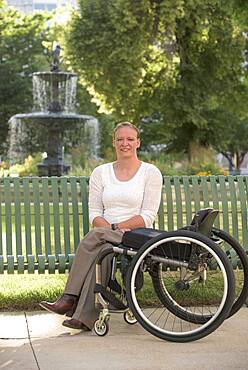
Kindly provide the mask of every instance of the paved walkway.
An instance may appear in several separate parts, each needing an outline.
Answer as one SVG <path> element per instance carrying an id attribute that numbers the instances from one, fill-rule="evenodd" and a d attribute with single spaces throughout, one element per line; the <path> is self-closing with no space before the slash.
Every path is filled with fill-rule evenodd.
<path id="1" fill-rule="evenodd" d="M 110 330 L 107 336 L 103 338 L 97 336 L 91 332 L 86 333 L 68 329 L 61 326 L 64 317 L 49 313 L 43 312 L 0 313 L 0 370 L 67 370 L 71 369 L 90 370 L 160 370 L 164 369 L 173 370 L 206 370 L 224 370 L 248 369 L 248 308 L 244 307 L 233 317 L 227 320 L 212 334 L 198 341 L 184 344 L 180 343 L 173 343 L 160 340 L 144 331 L 139 324 L 131 326 L 125 323 L 121 315 L 112 315 L 110 322 Z"/>

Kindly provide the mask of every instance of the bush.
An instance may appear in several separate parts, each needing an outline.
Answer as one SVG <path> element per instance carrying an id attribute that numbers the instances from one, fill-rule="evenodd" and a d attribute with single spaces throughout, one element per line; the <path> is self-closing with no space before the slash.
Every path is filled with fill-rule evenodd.
<path id="1" fill-rule="evenodd" d="M 148 154 L 144 155 L 143 152 L 140 158 L 143 160 L 152 163 L 158 167 L 164 176 L 200 176 L 223 175 L 228 175 L 228 172 L 224 169 L 220 167 L 214 162 L 210 162 L 201 164 L 197 166 L 193 166 L 187 161 L 183 157 L 161 154 L 160 158 L 154 158 Z"/>
<path id="2" fill-rule="evenodd" d="M 92 160 L 88 160 L 85 164 L 85 166 L 77 165 L 72 167 L 68 175 L 71 176 L 90 176 L 94 168 L 98 166 L 99 165 L 104 163 L 104 161 L 102 160 L 90 159 Z"/>
<path id="3" fill-rule="evenodd" d="M 33 158 L 30 154 L 24 161 L 24 163 L 20 164 L 16 164 L 8 167 L 6 163 L 0 167 L 0 177 L 13 177 L 18 176 L 22 177 L 27 176 L 37 176 L 38 174 L 37 164 L 41 162 L 42 162 L 42 157 L 41 153 L 37 153 Z"/>
<path id="4" fill-rule="evenodd" d="M 213 163 L 206 163 L 196 167 L 192 166 L 191 168 L 189 165 L 189 172 L 192 172 L 189 174 L 200 176 L 222 175 L 228 175 L 228 171 L 218 166 L 217 164 Z"/>
<path id="5" fill-rule="evenodd" d="M 204 163 L 198 166 L 192 166 L 189 162 L 184 160 L 179 156 L 174 156 L 161 154 L 160 158 L 155 158 L 148 153 L 142 153 L 138 156 L 143 160 L 153 164 L 158 167 L 164 176 L 190 176 L 194 175 L 199 176 L 222 175 L 228 175 L 227 171 L 220 167 L 215 162 Z M 0 166 L 0 177 L 15 176 L 37 176 L 38 174 L 37 164 L 42 162 L 42 156 L 40 152 L 34 156 L 29 155 L 22 164 L 18 164 L 8 167 L 8 163 L 2 162 Z M 76 148 L 72 153 L 72 167 L 69 172 L 69 176 L 90 176 L 95 167 L 106 162 L 115 161 L 114 152 L 109 153 L 109 156 L 108 160 L 98 159 L 90 159 L 82 161 L 83 157 L 82 157 L 80 148 Z"/>
<path id="6" fill-rule="evenodd" d="M 213 163 L 208 163 L 198 166 L 200 167 L 191 166 L 189 162 L 185 161 L 174 161 L 170 159 L 165 158 L 159 159 L 150 159 L 143 155 L 139 158 L 153 164 L 160 169 L 162 175 L 167 176 L 190 176 L 194 175 L 199 176 L 222 175 L 227 175 L 228 173 L 224 169 Z M 100 160 L 88 160 L 84 166 L 78 164 L 73 166 L 69 173 L 69 176 L 90 176 L 94 168 L 99 165 L 110 161 L 110 162 L 115 160 L 111 158 L 112 159 L 108 161 Z"/>

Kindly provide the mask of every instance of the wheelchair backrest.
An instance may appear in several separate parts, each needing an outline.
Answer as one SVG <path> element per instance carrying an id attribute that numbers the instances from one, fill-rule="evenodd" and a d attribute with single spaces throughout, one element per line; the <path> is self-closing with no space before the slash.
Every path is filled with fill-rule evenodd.
<path id="1" fill-rule="evenodd" d="M 219 211 L 212 208 L 206 208 L 204 209 L 200 209 L 195 215 L 192 220 L 190 225 L 190 229 L 205 235 L 209 237 L 211 236 L 211 232 L 214 222 L 216 218 L 219 213 Z"/>

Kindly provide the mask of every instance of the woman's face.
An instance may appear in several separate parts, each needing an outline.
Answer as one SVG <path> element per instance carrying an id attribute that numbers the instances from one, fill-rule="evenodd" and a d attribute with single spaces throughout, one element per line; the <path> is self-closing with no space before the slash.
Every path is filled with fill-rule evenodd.
<path id="1" fill-rule="evenodd" d="M 118 160 L 120 158 L 129 158 L 136 157 L 137 155 L 137 150 L 140 146 L 140 140 L 141 139 L 137 138 L 137 134 L 136 130 L 130 127 L 121 127 L 116 131 L 115 136 L 113 141 L 113 145 L 115 148 Z"/>

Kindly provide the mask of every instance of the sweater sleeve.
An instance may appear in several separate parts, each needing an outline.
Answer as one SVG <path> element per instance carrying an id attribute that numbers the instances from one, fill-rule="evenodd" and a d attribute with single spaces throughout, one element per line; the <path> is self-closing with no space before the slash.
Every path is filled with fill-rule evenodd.
<path id="1" fill-rule="evenodd" d="M 99 216 L 102 217 L 104 209 L 102 199 L 103 188 L 102 175 L 102 167 L 98 165 L 93 171 L 90 177 L 89 184 L 89 220 L 92 225 L 93 219 Z"/>
<path id="2" fill-rule="evenodd" d="M 160 203 L 161 199 L 162 183 L 163 182 L 162 175 L 158 168 L 152 165 L 150 165 L 147 171 L 146 176 L 146 180 L 144 194 L 141 211 L 140 215 L 141 215 L 144 220 L 146 227 L 151 227 L 156 217 Z"/>

